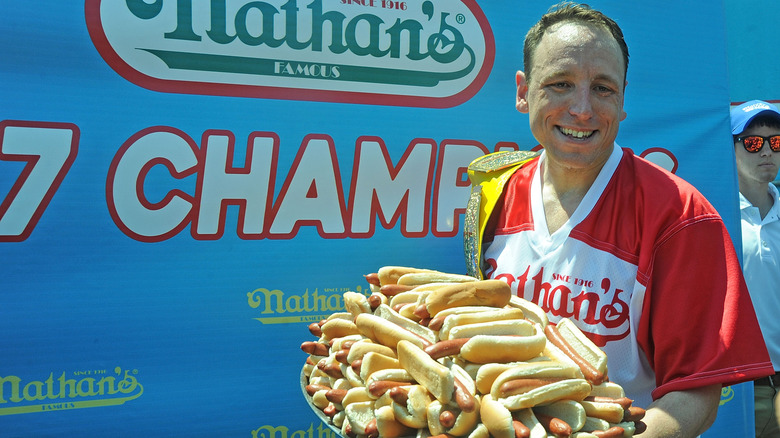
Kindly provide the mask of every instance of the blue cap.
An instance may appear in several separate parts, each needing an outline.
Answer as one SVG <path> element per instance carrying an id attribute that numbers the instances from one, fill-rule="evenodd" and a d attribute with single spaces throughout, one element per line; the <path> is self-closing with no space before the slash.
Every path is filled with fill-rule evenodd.
<path id="1" fill-rule="evenodd" d="M 761 100 L 751 100 L 731 109 L 731 120 L 732 134 L 734 135 L 741 134 L 749 123 L 758 115 L 766 112 L 771 113 L 777 118 L 780 119 L 780 111 L 776 106 Z"/>

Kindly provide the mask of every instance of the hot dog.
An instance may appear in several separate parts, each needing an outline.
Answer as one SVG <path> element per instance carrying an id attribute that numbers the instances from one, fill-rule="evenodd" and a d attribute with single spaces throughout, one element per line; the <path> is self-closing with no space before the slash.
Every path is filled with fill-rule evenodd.
<path id="1" fill-rule="evenodd" d="M 363 358 L 367 353 L 372 352 L 378 353 L 389 357 L 396 358 L 394 350 L 389 347 L 374 342 L 369 339 L 365 338 L 355 343 L 350 347 L 347 360 L 350 363 Z"/>
<path id="2" fill-rule="evenodd" d="M 379 436 L 389 438 L 397 438 L 403 436 L 407 436 L 413 432 L 411 428 L 398 421 L 391 406 L 387 405 L 375 409 L 376 427 Z"/>
<path id="3" fill-rule="evenodd" d="M 587 416 L 602 419 L 610 423 L 617 423 L 622 422 L 625 415 L 625 412 L 628 407 L 624 408 L 620 403 L 603 401 L 590 401 L 586 399 L 581 402 L 581 404 L 584 408 Z"/>
<path id="4" fill-rule="evenodd" d="M 491 333 L 480 332 L 469 335 L 458 336 L 456 335 L 450 335 L 451 330 L 457 327 L 461 327 L 472 324 L 479 324 L 492 323 L 500 321 L 520 321 L 527 326 L 525 329 L 526 333 L 517 333 L 527 335 L 533 331 L 531 323 L 524 320 L 524 312 L 520 309 L 512 309 L 506 308 L 498 309 L 490 307 L 480 307 L 478 311 L 467 311 L 460 313 L 453 313 L 448 315 L 443 319 L 439 334 L 440 339 L 449 339 L 455 337 L 467 337 L 476 334 L 489 334 Z M 471 306 L 464 309 L 473 309 Z"/>
<path id="5" fill-rule="evenodd" d="M 400 266 L 382 266 L 377 273 L 377 277 L 380 286 L 390 284 L 397 284 L 399 278 L 405 274 L 419 272 L 437 272 L 432 270 Z"/>
<path id="6" fill-rule="evenodd" d="M 346 420 L 349 424 L 352 433 L 359 435 L 368 435 L 375 433 L 376 425 L 376 418 L 374 414 L 374 403 L 370 401 L 352 403 L 345 407 Z"/>
<path id="7" fill-rule="evenodd" d="M 363 335 L 381 344 L 395 349 L 400 340 L 406 340 L 422 348 L 431 344 L 431 342 L 408 330 L 398 325 L 373 314 L 360 314 L 355 319 L 355 324 Z"/>
<path id="8" fill-rule="evenodd" d="M 351 335 L 360 334 L 350 314 L 350 318 L 335 318 L 328 320 L 320 327 L 323 335 L 323 339 L 327 340 L 345 337 Z"/>
<path id="9" fill-rule="evenodd" d="M 471 282 L 449 284 L 430 292 L 425 299 L 424 310 L 430 317 L 434 317 L 443 310 L 463 306 L 485 306 L 501 308 L 508 304 L 512 294 L 508 284 L 500 280 L 482 280 Z M 422 310 L 418 316 L 423 317 Z"/>
<path id="10" fill-rule="evenodd" d="M 532 409 L 528 408 L 519 410 L 513 412 L 513 418 L 521 423 L 529 429 L 529 438 L 548 438 L 548 433 L 547 431 L 534 414 Z"/>
<path id="11" fill-rule="evenodd" d="M 601 350 L 588 338 L 583 334 L 571 320 L 565 318 L 558 322 L 556 326 L 548 325 L 545 329 L 548 339 L 572 359 L 581 369 L 586 379 L 594 385 L 599 385 L 607 379 L 607 358 L 605 353 Z"/>
<path id="12" fill-rule="evenodd" d="M 564 399 L 583 400 L 590 392 L 590 384 L 584 379 L 576 378 L 578 370 L 567 366 L 550 362 L 525 362 L 508 369 L 500 374 L 493 383 L 490 392 L 493 398 L 503 404 L 510 410 L 517 410 Z M 506 386 L 503 385 L 514 380 L 535 379 L 545 379 L 548 378 L 562 379 L 551 383 L 541 382 L 541 386 L 528 388 L 519 392 L 513 390 L 511 394 L 504 393 Z"/>
<path id="13" fill-rule="evenodd" d="M 374 311 L 374 315 L 399 326 L 417 335 L 425 340 L 429 344 L 433 344 L 436 340 L 436 334 L 429 328 L 421 325 L 410 319 L 401 315 L 389 306 L 385 305 L 381 305 Z"/>
<path id="14" fill-rule="evenodd" d="M 413 272 L 407 273 L 399 277 L 396 284 L 403 285 L 407 285 L 416 286 L 434 283 L 458 283 L 478 281 L 478 279 L 474 277 L 465 275 L 447 273 L 435 271 L 429 272 Z"/>
<path id="15" fill-rule="evenodd" d="M 427 415 L 428 429 L 432 435 L 446 434 L 456 436 L 462 436 L 468 434 L 476 428 L 479 418 L 479 409 L 476 409 L 471 412 L 462 411 L 456 406 L 443 404 L 438 400 L 434 400 L 427 406 Z"/>
<path id="16" fill-rule="evenodd" d="M 539 324 L 544 328 L 548 323 L 548 319 L 546 313 L 539 306 L 534 303 L 514 295 L 510 299 L 508 307 L 520 309 L 524 312 L 524 317 L 534 322 Z"/>
<path id="17" fill-rule="evenodd" d="M 365 295 L 355 292 L 348 291 L 343 294 L 344 301 L 346 310 L 353 316 L 356 316 L 361 313 L 371 313 L 372 309 Z"/>
<path id="18" fill-rule="evenodd" d="M 586 411 L 580 403 L 572 400 L 561 400 L 549 404 L 541 405 L 534 407 L 533 410 L 539 419 L 542 414 L 553 418 L 557 418 L 565 422 L 571 429 L 570 433 L 578 431 L 584 426 L 586 419 Z"/>
<path id="19" fill-rule="evenodd" d="M 450 369 L 433 359 L 417 345 L 411 342 L 401 340 L 397 343 L 397 349 L 398 359 L 404 369 L 408 370 L 409 374 L 419 383 L 423 386 L 438 400 L 445 404 L 450 403 L 453 399 L 453 395 L 455 388 L 455 379 L 453 374 Z"/>
<path id="20" fill-rule="evenodd" d="M 530 430 L 524 425 L 528 431 L 522 431 L 522 436 L 518 436 L 513 423 L 514 419 L 511 412 L 502 404 L 497 402 L 488 394 L 482 397 L 481 404 L 480 415 L 482 423 L 485 425 L 493 438 L 526 438 L 530 436 Z"/>
<path id="21" fill-rule="evenodd" d="M 513 335 L 509 336 L 491 335 L 478 335 L 471 337 L 469 341 L 465 343 L 461 349 L 460 354 L 463 359 L 475 363 L 502 363 L 528 360 L 537 356 L 544 350 L 547 340 L 540 325 L 536 324 L 531 327 L 532 332 L 528 335 Z M 505 321 L 501 321 L 494 324 L 496 328 L 502 327 Z M 514 323 L 529 323 L 521 321 L 510 321 Z M 450 331 L 452 335 L 457 327 Z M 494 328 L 493 332 L 500 332 Z M 470 333 L 464 330 L 463 334 Z"/>
<path id="22" fill-rule="evenodd" d="M 396 369 L 401 368 L 400 362 L 395 358 L 378 352 L 370 351 L 362 357 L 359 376 L 366 382 L 371 375 L 381 370 L 388 369 Z"/>
<path id="23" fill-rule="evenodd" d="M 427 407 L 432 401 L 430 394 L 425 388 L 420 385 L 410 385 L 412 386 L 398 387 L 390 390 L 390 396 L 393 400 L 392 407 L 395 417 L 398 421 L 407 426 L 416 429 L 427 427 Z"/>

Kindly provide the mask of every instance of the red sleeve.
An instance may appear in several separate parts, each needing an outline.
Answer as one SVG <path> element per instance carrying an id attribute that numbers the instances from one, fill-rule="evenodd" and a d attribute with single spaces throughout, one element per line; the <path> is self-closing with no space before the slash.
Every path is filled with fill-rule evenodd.
<path id="1" fill-rule="evenodd" d="M 651 395 L 656 399 L 671 391 L 683 390 L 719 383 L 726 386 L 772 374 L 773 370 L 743 277 L 733 244 L 721 219 L 715 214 L 693 217 L 665 234 L 658 243 L 653 254 L 643 312 L 636 336 L 656 374 L 656 388 Z"/>

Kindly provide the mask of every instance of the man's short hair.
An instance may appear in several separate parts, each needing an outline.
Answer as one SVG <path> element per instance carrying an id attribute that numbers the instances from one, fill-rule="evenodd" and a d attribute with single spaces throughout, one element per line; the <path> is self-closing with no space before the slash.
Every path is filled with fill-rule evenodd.
<path id="1" fill-rule="evenodd" d="M 570 22 L 595 25 L 606 30 L 613 36 L 621 50 L 624 61 L 624 84 L 626 79 L 629 57 L 628 48 L 621 29 L 616 22 L 599 11 L 592 9 L 590 5 L 570 2 L 562 2 L 552 7 L 527 33 L 524 42 L 524 72 L 528 81 L 530 77 L 533 55 L 545 32 L 554 25 L 563 22 Z"/>

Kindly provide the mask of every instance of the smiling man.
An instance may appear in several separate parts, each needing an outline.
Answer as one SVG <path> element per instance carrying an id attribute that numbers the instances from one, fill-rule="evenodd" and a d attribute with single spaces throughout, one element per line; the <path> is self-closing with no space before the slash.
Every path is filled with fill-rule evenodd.
<path id="1" fill-rule="evenodd" d="M 780 419 L 777 414 L 780 385 L 780 297 L 780 205 L 780 194 L 772 183 L 777 177 L 780 161 L 780 111 L 775 105 L 754 99 L 732 109 L 731 118 L 740 193 L 743 271 L 774 368 L 774 375 L 754 381 L 756 437 L 780 437 Z"/>
<path id="2" fill-rule="evenodd" d="M 471 164 L 470 173 L 481 203 L 477 239 L 465 231 L 467 255 L 478 254 L 469 267 L 472 275 L 506 280 L 518 295 L 541 305 L 552 324 L 568 317 L 608 354 L 609 380 L 621 384 L 638 406 L 647 408 L 645 437 L 696 436 L 708 428 L 715 419 L 722 386 L 748 381 L 773 372 L 733 245 L 722 220 L 710 203 L 693 186 L 614 143 L 624 117 L 624 94 L 629 55 L 620 27 L 612 20 L 589 6 L 566 3 L 552 9 L 527 33 L 524 49 L 524 70 L 516 73 L 516 109 L 528 115 L 531 132 L 543 147 L 541 155 L 531 158 L 524 152 L 490 155 Z"/>

